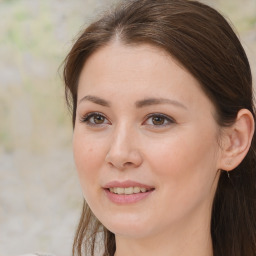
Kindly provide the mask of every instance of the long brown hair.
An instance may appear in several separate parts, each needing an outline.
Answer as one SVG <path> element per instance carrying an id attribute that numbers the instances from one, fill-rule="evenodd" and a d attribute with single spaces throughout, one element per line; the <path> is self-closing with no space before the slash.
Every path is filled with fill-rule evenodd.
<path id="1" fill-rule="evenodd" d="M 93 23 L 83 31 L 71 50 L 64 62 L 64 76 L 67 101 L 73 113 L 73 125 L 75 125 L 78 80 L 82 68 L 87 58 L 99 48 L 109 43 L 116 38 L 126 45 L 147 43 L 162 48 L 171 55 L 199 81 L 202 89 L 214 104 L 217 112 L 216 121 L 221 127 L 231 125 L 236 119 L 238 111 L 243 108 L 250 110 L 255 119 L 252 90 L 252 80 L 250 68 L 247 57 L 239 40 L 226 20 L 215 10 L 208 6 L 196 1 L 180 0 L 125 0 L 110 12 L 106 13 L 97 21 Z M 212 211 L 211 232 L 214 256 L 256 256 L 256 175 L 255 134 L 249 151 L 242 163 L 230 173 L 229 177 L 222 171 L 214 199 Z M 103 255 L 114 255 L 115 249 L 115 235 L 108 230 L 97 220 L 85 202 L 76 234 L 73 247 L 73 255 L 95 255 L 95 249 L 99 240 L 103 242 Z"/>

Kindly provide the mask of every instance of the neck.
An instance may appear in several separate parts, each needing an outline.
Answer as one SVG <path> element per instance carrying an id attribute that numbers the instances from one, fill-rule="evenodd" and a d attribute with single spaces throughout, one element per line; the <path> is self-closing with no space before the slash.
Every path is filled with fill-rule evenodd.
<path id="1" fill-rule="evenodd" d="M 137 256 L 145 255 L 149 256 L 153 255 L 184 256 L 189 256 L 193 255 L 202 256 L 213 256 L 212 242 L 210 232 L 210 218 L 208 217 L 207 222 L 200 220 L 201 225 L 196 221 L 191 225 L 183 221 L 174 227 L 166 227 L 166 231 L 142 238 L 140 237 L 133 238 L 129 237 L 116 235 L 116 251 L 115 256 L 126 256 L 130 255 Z M 207 223 L 209 225 L 204 225 Z"/>

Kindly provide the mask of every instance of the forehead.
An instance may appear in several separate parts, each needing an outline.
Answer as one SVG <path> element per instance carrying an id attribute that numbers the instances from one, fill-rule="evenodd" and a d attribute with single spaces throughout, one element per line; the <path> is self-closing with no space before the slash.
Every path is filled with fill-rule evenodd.
<path id="1" fill-rule="evenodd" d="M 80 76 L 78 90 L 78 99 L 88 94 L 95 94 L 104 97 L 123 100 L 127 98 L 138 100 L 142 98 L 155 96 L 160 97 L 167 96 L 184 102 L 191 107 L 200 104 L 205 107 L 207 106 L 213 110 L 213 105 L 202 90 L 198 81 L 180 64 L 165 51 L 154 46 L 145 44 L 128 46 L 118 42 L 114 42 L 101 48 L 90 56 L 84 65 Z"/>
<path id="2" fill-rule="evenodd" d="M 163 65 L 168 63 L 170 69 L 170 65 L 176 63 L 176 66 L 180 64 L 172 58 L 166 51 L 158 47 L 148 44 L 135 44 L 125 45 L 118 41 L 114 41 L 105 46 L 101 47 L 92 54 L 86 61 L 84 65 L 83 70 L 87 69 L 92 67 L 92 63 L 98 66 L 104 67 L 104 70 L 98 70 L 102 75 L 102 71 L 110 71 L 111 68 L 115 68 L 116 71 L 120 71 L 133 72 L 134 76 L 138 71 L 140 72 L 147 69 L 157 68 L 157 65 L 161 64 L 161 68 L 163 68 Z M 183 68 L 181 64 L 179 68 Z"/>

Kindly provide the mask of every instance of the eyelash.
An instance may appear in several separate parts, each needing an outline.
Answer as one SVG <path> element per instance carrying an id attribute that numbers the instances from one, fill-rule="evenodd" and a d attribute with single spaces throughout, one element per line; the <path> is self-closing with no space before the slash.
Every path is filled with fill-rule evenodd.
<path id="1" fill-rule="evenodd" d="M 172 118 L 166 115 L 159 113 L 153 113 L 148 115 L 147 115 L 143 124 L 154 127 L 155 128 L 159 128 L 168 126 L 168 125 L 176 123 L 176 121 Z M 103 118 L 104 118 L 104 123 L 106 119 L 107 120 L 106 116 L 99 112 L 91 112 L 82 117 L 80 120 L 81 123 L 85 123 L 90 126 L 99 127 L 104 125 L 107 123 L 98 124 L 91 122 L 90 119 L 97 116 Z M 157 118 L 155 117 L 164 119 L 164 121 L 165 123 L 157 125 L 151 124 L 144 124 L 151 118 Z"/>
<path id="2" fill-rule="evenodd" d="M 104 122 L 107 118 L 102 113 L 98 112 L 93 112 L 89 113 L 82 117 L 80 120 L 81 123 L 85 123 L 90 126 L 97 126 L 95 127 L 101 126 L 106 124 L 97 124 L 90 121 L 90 119 L 97 116 L 102 117 L 104 118 Z"/>
<path id="3" fill-rule="evenodd" d="M 153 128 L 159 128 L 168 126 L 168 125 L 176 123 L 176 121 L 172 118 L 166 115 L 159 113 L 155 113 L 147 115 L 145 121 L 142 123 L 145 123 L 147 121 L 151 118 L 159 117 L 165 120 L 163 121 L 168 123 L 166 123 L 157 125 L 151 124 L 148 125 L 155 127 Z"/>

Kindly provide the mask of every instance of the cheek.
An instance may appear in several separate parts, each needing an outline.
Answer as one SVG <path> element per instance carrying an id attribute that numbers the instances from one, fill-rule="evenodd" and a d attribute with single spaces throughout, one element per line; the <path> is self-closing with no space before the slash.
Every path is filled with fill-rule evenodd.
<path id="1" fill-rule="evenodd" d="M 166 218 L 179 218 L 196 209 L 205 202 L 207 209 L 210 209 L 210 207 L 216 187 L 216 156 L 213 145 L 214 139 L 212 136 L 211 138 L 206 134 L 187 134 L 188 136 L 177 136 L 173 139 L 154 145 L 148 153 L 148 162 L 156 181 L 157 186 L 159 186 L 159 191 L 161 200 L 158 200 L 159 209 L 163 208 L 167 215 Z M 158 218 L 162 218 L 163 212 L 159 210 L 158 214 Z"/>
<path id="2" fill-rule="evenodd" d="M 87 190 L 92 186 L 98 184 L 97 179 L 99 170 L 101 169 L 102 164 L 104 161 L 104 150 L 102 145 L 96 143 L 95 139 L 91 140 L 89 136 L 87 136 L 75 131 L 73 138 L 73 151 L 75 164 L 83 191 Z"/>
<path id="3" fill-rule="evenodd" d="M 214 133 L 199 132 L 195 129 L 194 131 L 190 129 L 187 133 L 183 132 L 179 135 L 178 133 L 161 143 L 156 144 L 147 148 L 149 148 L 148 160 L 152 169 L 156 173 L 160 183 L 171 183 L 170 187 L 183 189 L 191 185 L 191 189 L 205 185 L 208 186 L 208 181 L 214 179 L 216 173 L 217 159 L 216 157 L 217 143 Z"/>

